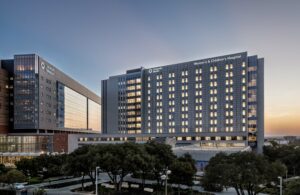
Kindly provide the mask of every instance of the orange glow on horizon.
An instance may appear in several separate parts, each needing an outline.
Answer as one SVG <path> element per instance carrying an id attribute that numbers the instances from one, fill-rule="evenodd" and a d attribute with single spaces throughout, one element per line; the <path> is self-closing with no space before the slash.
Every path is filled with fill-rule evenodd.
<path id="1" fill-rule="evenodd" d="M 284 114 L 285 113 L 281 114 L 275 115 L 266 114 L 265 119 L 265 135 L 300 135 L 300 114 L 290 114 L 288 113 Z"/>

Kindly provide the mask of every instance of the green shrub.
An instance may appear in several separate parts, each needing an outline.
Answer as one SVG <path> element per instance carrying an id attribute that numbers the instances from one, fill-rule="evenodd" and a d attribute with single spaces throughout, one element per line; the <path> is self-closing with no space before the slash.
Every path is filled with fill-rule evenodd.
<path id="1" fill-rule="evenodd" d="M 39 188 L 34 191 L 34 195 L 42 195 L 46 194 L 46 192 L 43 188 Z"/>
<path id="2" fill-rule="evenodd" d="M 43 180 L 39 177 L 33 177 L 29 179 L 28 183 L 31 184 L 35 184 L 43 182 L 41 181 Z"/>

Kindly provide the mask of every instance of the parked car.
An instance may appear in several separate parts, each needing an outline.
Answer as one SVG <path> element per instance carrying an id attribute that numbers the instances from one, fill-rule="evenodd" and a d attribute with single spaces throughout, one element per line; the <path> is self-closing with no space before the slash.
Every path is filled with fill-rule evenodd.
<path id="1" fill-rule="evenodd" d="M 16 183 L 15 182 L 14 187 L 16 190 L 20 190 L 21 191 L 26 190 L 24 183 Z"/>

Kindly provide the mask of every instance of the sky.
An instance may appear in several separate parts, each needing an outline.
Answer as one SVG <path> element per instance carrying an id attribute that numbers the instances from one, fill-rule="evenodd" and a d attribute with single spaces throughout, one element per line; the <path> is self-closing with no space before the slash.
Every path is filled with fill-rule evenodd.
<path id="1" fill-rule="evenodd" d="M 81 83 L 100 95 L 101 80 L 117 74 L 123 74 L 128 69 L 133 69 L 142 66 L 146 68 L 246 51 L 250 54 L 265 58 L 265 135 L 300 135 L 300 66 L 299 62 L 300 50 L 300 1 L 296 0 L 257 0 L 247 1 L 229 0 L 223 1 L 209 0 L 153 0 L 149 1 L 135 0 L 111 0 L 107 1 L 95 0 L 0 0 L 0 58 L 12 58 L 14 54 L 36 53 Z"/>

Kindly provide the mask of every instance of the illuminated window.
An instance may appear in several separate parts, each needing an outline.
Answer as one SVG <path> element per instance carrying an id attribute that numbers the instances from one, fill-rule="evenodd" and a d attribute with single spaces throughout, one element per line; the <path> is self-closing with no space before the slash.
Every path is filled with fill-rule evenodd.
<path id="1" fill-rule="evenodd" d="M 202 73 L 202 69 L 196 69 L 196 74 L 201 74 Z"/>
<path id="2" fill-rule="evenodd" d="M 169 73 L 168 76 L 170 78 L 174 78 L 175 77 L 175 73 Z"/>
<path id="3" fill-rule="evenodd" d="M 184 76 L 188 76 L 188 71 L 186 70 L 187 71 L 182 71 L 182 74 L 180 75 Z"/>

